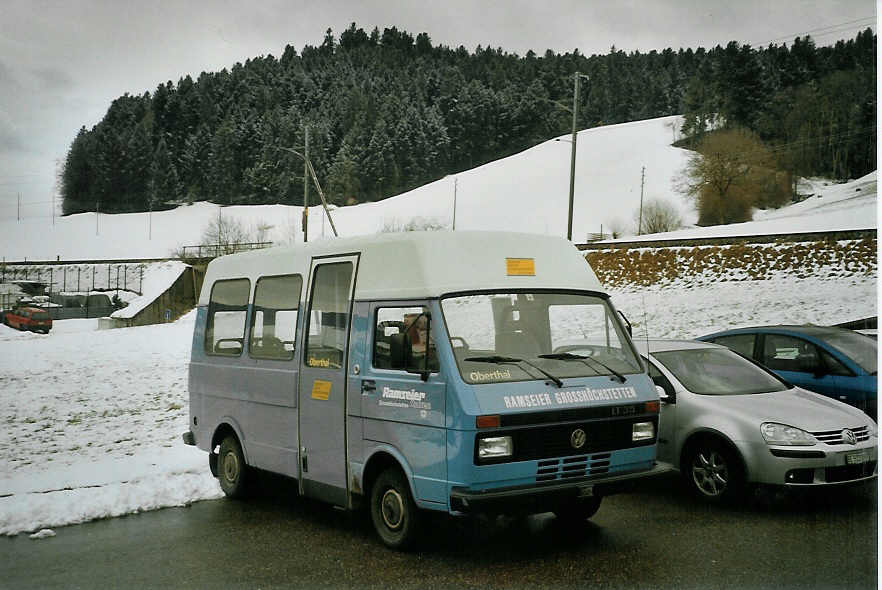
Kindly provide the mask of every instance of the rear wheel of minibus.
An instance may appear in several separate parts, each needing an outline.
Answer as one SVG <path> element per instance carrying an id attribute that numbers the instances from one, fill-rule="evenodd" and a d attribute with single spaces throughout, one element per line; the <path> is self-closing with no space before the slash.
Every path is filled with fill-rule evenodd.
<path id="1" fill-rule="evenodd" d="M 220 446 L 217 465 L 219 482 L 223 491 L 228 498 L 242 498 L 246 496 L 248 477 L 248 468 L 239 442 L 235 436 L 230 435 L 223 440 Z"/>
<path id="2" fill-rule="evenodd" d="M 402 550 L 412 547 L 419 533 L 420 523 L 420 512 L 411 495 L 407 479 L 398 467 L 390 467 L 381 473 L 372 487 L 370 499 L 370 512 L 374 527 L 384 544 L 391 548 Z"/>

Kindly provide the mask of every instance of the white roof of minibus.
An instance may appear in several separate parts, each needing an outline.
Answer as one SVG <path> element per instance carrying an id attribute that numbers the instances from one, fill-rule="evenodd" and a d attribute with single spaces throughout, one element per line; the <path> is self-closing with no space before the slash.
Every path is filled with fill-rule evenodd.
<path id="1" fill-rule="evenodd" d="M 359 300 L 384 300 L 429 298 L 460 291 L 515 289 L 543 289 L 603 291 L 601 284 L 582 254 L 566 239 L 551 236 L 520 233 L 476 231 L 432 231 L 395 233 L 317 241 L 305 245 L 283 246 L 225 256 L 213 260 L 207 268 L 199 305 L 207 305 L 212 284 L 218 279 L 250 278 L 252 291 L 258 277 L 296 273 L 308 277 L 310 258 L 360 254 L 354 299 Z M 534 275 L 517 274 L 505 259 L 533 259 Z"/>

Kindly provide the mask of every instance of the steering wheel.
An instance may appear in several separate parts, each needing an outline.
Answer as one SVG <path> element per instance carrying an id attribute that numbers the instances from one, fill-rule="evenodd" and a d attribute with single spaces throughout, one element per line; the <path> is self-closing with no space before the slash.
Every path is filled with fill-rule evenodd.
<path id="1" fill-rule="evenodd" d="M 596 356 L 598 351 L 595 346 L 586 344 L 584 345 L 577 345 L 563 345 L 554 349 L 553 352 L 558 353 L 568 352 L 574 354 L 580 354 L 591 357 Z"/>

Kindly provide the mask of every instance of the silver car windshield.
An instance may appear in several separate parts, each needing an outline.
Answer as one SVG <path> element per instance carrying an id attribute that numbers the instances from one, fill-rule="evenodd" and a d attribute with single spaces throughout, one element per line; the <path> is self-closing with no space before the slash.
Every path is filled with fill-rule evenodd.
<path id="1" fill-rule="evenodd" d="M 609 375 L 624 380 L 623 375 L 643 372 L 642 365 L 637 358 L 615 311 L 604 297 L 585 294 L 537 292 L 476 294 L 442 298 L 441 306 L 457 364 L 463 379 L 469 383 L 483 383 Z"/>
<path id="2" fill-rule="evenodd" d="M 711 395 L 735 395 L 765 393 L 788 390 L 788 386 L 777 378 L 730 350 L 719 348 L 700 348 L 659 352 L 655 352 L 651 355 L 661 363 L 692 393 Z"/>

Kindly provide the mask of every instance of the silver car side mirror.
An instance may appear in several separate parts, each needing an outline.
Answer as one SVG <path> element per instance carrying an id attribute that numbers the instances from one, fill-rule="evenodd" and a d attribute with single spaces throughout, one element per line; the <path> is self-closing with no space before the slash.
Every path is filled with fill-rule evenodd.
<path id="1" fill-rule="evenodd" d="M 668 394 L 665 392 L 664 388 L 656 384 L 655 389 L 661 401 L 667 401 L 669 398 Z"/>

